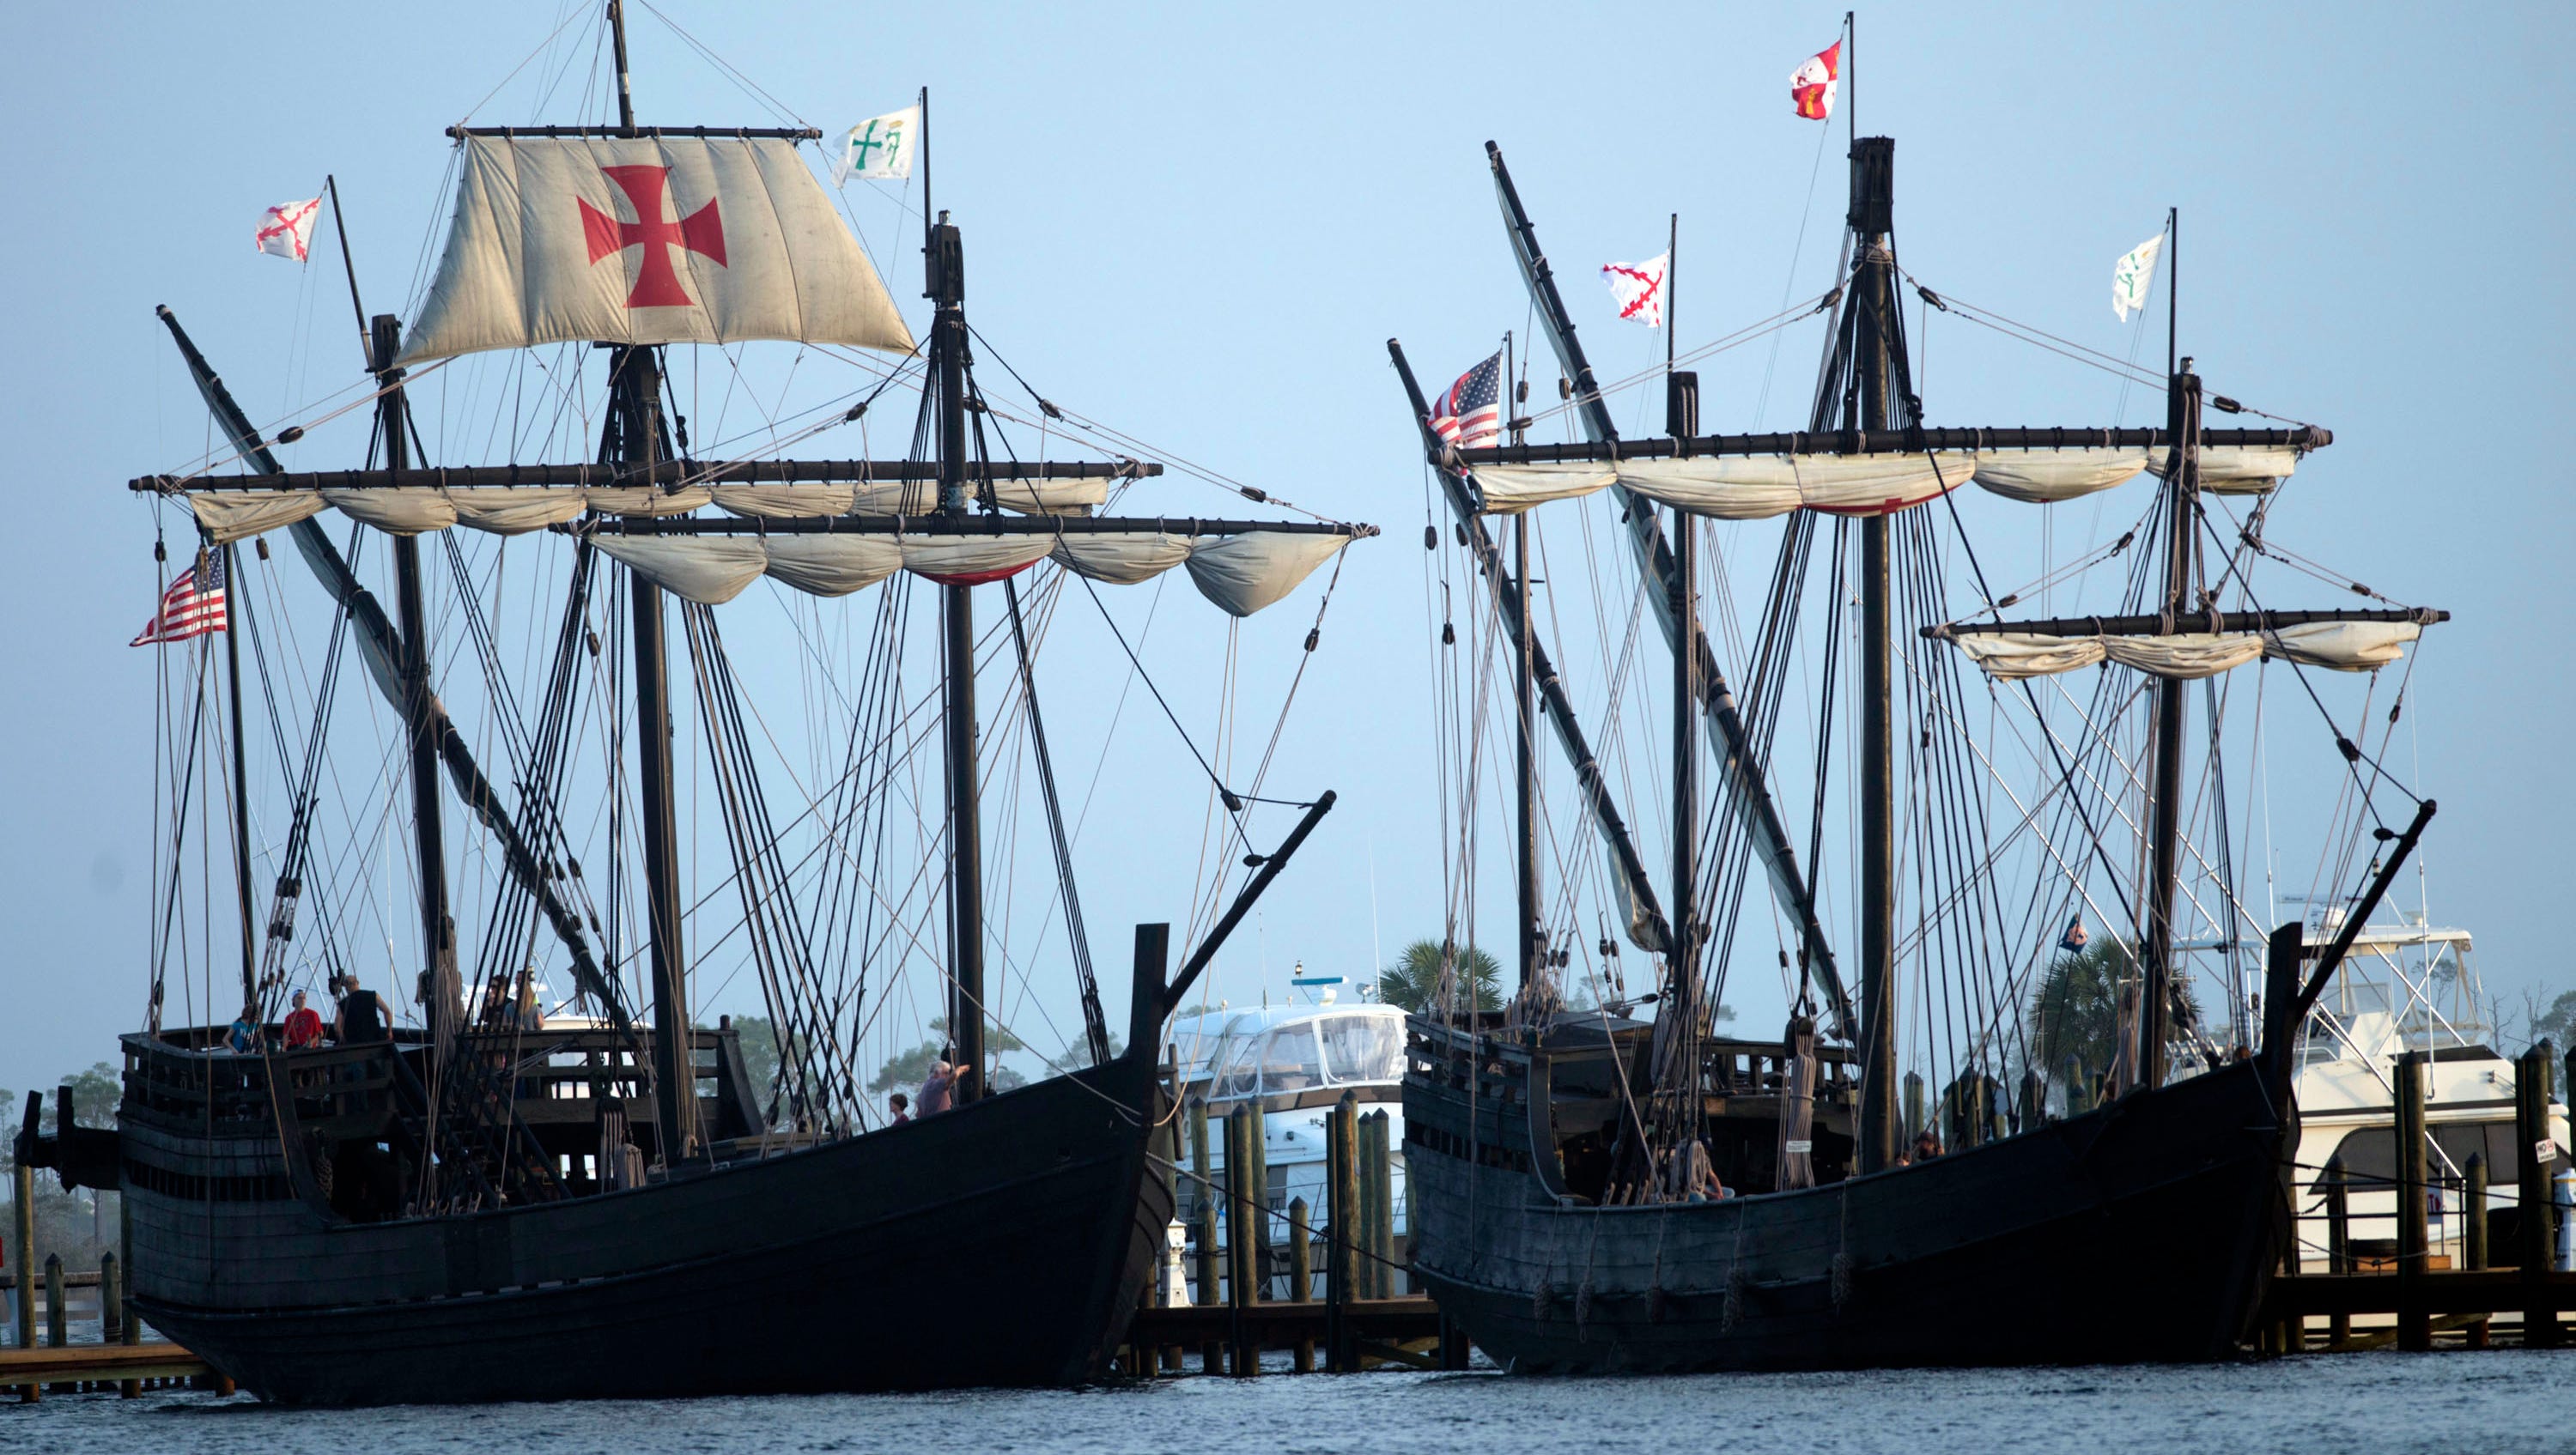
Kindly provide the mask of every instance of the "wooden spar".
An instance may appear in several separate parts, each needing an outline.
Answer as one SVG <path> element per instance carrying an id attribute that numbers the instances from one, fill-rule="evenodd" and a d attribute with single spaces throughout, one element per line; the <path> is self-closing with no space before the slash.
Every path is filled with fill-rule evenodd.
<path id="1" fill-rule="evenodd" d="M 1921 638 L 1948 639 L 1980 634 L 2011 634 L 2060 637 L 2115 637 L 2164 635 L 2179 631 L 2210 633 L 2272 631 L 2291 626 L 2320 623 L 2363 622 L 2437 624 L 2451 620 L 2448 610 L 2428 608 L 2221 611 L 2214 608 L 2171 619 L 2161 614 L 2045 619 L 2031 621 L 1962 622 L 1919 628 Z"/>
<path id="2" fill-rule="evenodd" d="M 601 974 L 577 914 L 555 890 L 508 807 L 483 773 L 444 708 L 434 701 L 440 756 L 462 800 L 496 837 L 510 872 L 535 898 L 571 957 L 574 977 L 620 1030 L 631 1031 L 631 1021 L 614 984 Z M 399 713 L 405 707 L 398 666 L 405 653 L 402 639 L 371 592 L 361 584 L 317 522 L 307 519 L 291 526 L 290 537 L 317 578 L 351 620 L 357 645 L 381 696 Z M 275 474 L 280 467 L 252 424 L 167 305 L 155 310 L 171 334 L 205 402 L 229 441 L 260 469 Z"/>
<path id="3" fill-rule="evenodd" d="M 641 573 L 630 572 L 639 792 L 647 890 L 646 921 L 653 994 L 653 1053 L 658 1151 L 666 1167 L 676 1167 L 695 1145 L 695 1072 L 679 885 L 671 747 L 672 733 L 662 591 Z M 612 395 L 606 455 L 649 463 L 661 454 L 660 378 L 657 357 L 649 347 L 621 346 L 612 353 Z"/>
<path id="4" fill-rule="evenodd" d="M 1337 793 L 1329 789 L 1311 804 L 1281 846 L 1263 858 L 1254 876 L 1239 893 L 1232 905 L 1199 943 L 1163 995 L 1162 1015 L 1168 1015 L 1179 1003 L 1240 922 L 1284 868 L 1315 827 L 1337 802 Z"/>
<path id="5" fill-rule="evenodd" d="M 612 516 L 554 526 L 564 533 L 603 535 L 733 535 L 834 534 L 948 536 L 1077 535 L 1140 532 L 1194 537 L 1259 533 L 1333 535 L 1367 538 L 1379 534 L 1374 525 L 1318 522 L 1035 515 L 969 515 L 953 517 L 935 514 L 916 516 L 846 515 L 753 518 Z"/>
<path id="6" fill-rule="evenodd" d="M 2173 920 L 2178 890 L 2183 782 L 2182 739 L 2186 682 L 2160 675 L 2151 682 L 2154 718 L 2153 751 L 2149 789 L 2151 814 L 2148 907 L 2140 959 L 2142 979 L 2137 1056 L 2140 1088 L 2162 1086 L 2166 1073 L 2176 935 Z M 2198 520 L 2200 381 L 2185 359 L 2170 379 L 2168 435 L 2180 443 L 2169 461 L 2167 488 L 2167 551 L 2160 625 L 2169 633 L 2188 620 L 2195 561 Z"/>
<path id="7" fill-rule="evenodd" d="M 236 552 L 230 543 L 219 548 L 227 602 L 224 629 L 230 721 L 231 759 L 232 842 L 240 925 L 241 970 L 244 1012 L 256 1026 L 258 1019 L 257 934 L 249 850 L 248 796 L 245 721 L 239 648 L 242 620 L 240 605 L 249 595 L 238 580 Z"/>
<path id="8" fill-rule="evenodd" d="M 1892 1165 L 1897 1154 L 1898 1092 L 1896 1069 L 1894 795 L 1890 543 L 1890 516 L 1880 513 L 1860 520 L 1861 667 L 1854 698 L 1861 724 L 1859 851 L 1862 1033 L 1857 1167 L 1864 1175 Z M 1846 409 L 1845 426 L 1861 430 L 1885 429 L 1890 422 L 1893 258 L 1887 241 L 1892 229 L 1892 138 L 1857 139 L 1852 145 L 1849 225 L 1860 243 L 1851 364 L 1857 396 Z"/>
<path id="9" fill-rule="evenodd" d="M 972 586 L 942 585 L 944 724 L 951 930 L 948 1029 L 953 1063 L 974 1070 L 972 1079 L 961 1078 L 956 1095 L 967 1101 L 985 1094 L 985 995 L 978 769 L 976 751 Z M 936 304 L 930 364 L 936 379 L 941 512 L 953 523 L 967 520 L 969 502 L 964 468 L 968 449 L 965 420 L 966 327 L 963 317 L 962 241 L 958 229 L 943 218 L 931 228 L 926 250 L 927 294 Z"/>
<path id="10" fill-rule="evenodd" d="M 662 125 L 628 126 L 578 125 L 543 125 L 539 126 L 450 126 L 444 133 L 453 140 L 468 137 L 535 138 L 647 138 L 684 137 L 696 139 L 820 141 L 824 133 L 817 128 L 741 127 L 694 125 L 680 126 Z"/>
<path id="11" fill-rule="evenodd" d="M 1805 431 L 1707 435 L 1687 440 L 1649 439 L 1481 447 L 1456 451 L 1462 465 L 1554 463 L 1711 456 L 1735 457 L 1792 454 L 1918 453 L 1925 451 L 2152 449 L 2169 445 L 2172 435 L 2163 427 L 2114 428 L 2073 426 L 1828 428 L 1821 425 Z M 2203 449 L 2273 447 L 2310 451 L 2329 447 L 2335 439 L 2330 428 L 2301 425 L 2283 428 L 2204 429 L 2198 438 Z"/>
<path id="12" fill-rule="evenodd" d="M 916 460 L 786 459 L 719 461 L 664 459 L 646 465 L 617 462 L 461 466 L 408 469 L 398 481 L 383 470 L 285 472 L 260 448 L 245 419 L 238 441 L 252 443 L 247 457 L 261 472 L 249 474 L 151 475 L 128 480 L 129 491 L 148 493 L 394 488 L 443 489 L 554 487 L 629 487 L 647 484 L 922 483 L 937 478 L 937 466 Z M 1143 479 L 1164 474 L 1159 462 L 1125 461 L 967 462 L 964 473 L 971 480 Z"/>
<path id="13" fill-rule="evenodd" d="M 395 561 L 401 654 L 397 659 L 406 734 L 424 964 L 416 996 L 434 1043 L 443 1049 L 456 1029 L 462 1010 L 453 921 L 448 902 L 442 807 L 438 779 L 440 730 L 432 712 L 428 636 L 418 538 L 410 534 L 391 537 Z M 410 434 L 402 370 L 392 365 L 399 351 L 399 323 L 392 315 L 377 315 L 370 323 L 371 364 L 378 384 L 378 429 L 388 473 L 399 477 L 409 466 Z"/>
<path id="14" fill-rule="evenodd" d="M 1839 1034 L 1848 1040 L 1859 1032 L 1833 953 L 1815 909 L 1814 891 L 1772 798 L 1761 761 L 1705 634 L 1666 615 L 1673 566 L 1652 502 L 1613 485 L 1640 569 L 1655 589 L 1648 593 L 1668 641 L 1678 649 L 1686 636 L 1698 641 L 1701 704 L 1715 730 L 1711 744 L 1723 779 L 1733 780 L 1737 804 L 1778 900 L 1798 919 L 1803 973 L 1824 994 Z M 1678 441 L 1621 442 L 1498 146 L 1488 140 L 1486 148 L 1509 235 L 1534 306 L 1569 377 L 1592 443 L 1573 458 L 1659 457 L 1686 452 Z M 1482 462 L 1487 451 L 1461 452 L 1469 463 Z"/>
<path id="15" fill-rule="evenodd" d="M 2294 1029 L 2301 1025 L 2373 912 L 2394 882 L 2400 868 L 2412 852 L 2438 808 L 2435 800 L 2421 799 L 2408 826 L 2397 835 L 2388 858 L 2346 918 L 2343 928 L 2318 956 L 2318 962 L 2284 1016 L 2283 1024 Z M 2282 1054 L 2288 1053 L 2285 1039 Z"/>
<path id="16" fill-rule="evenodd" d="M 1532 676 L 1562 750 L 1570 761 L 1589 810 L 1655 947 L 1669 944 L 1669 932 L 1658 894 L 1560 679 L 1544 647 L 1525 629 L 1514 644 L 1517 652 L 1525 642 Z M 1416 422 L 1460 529 L 1484 579 L 1497 598 L 1498 614 L 1508 627 L 1523 628 L 1531 617 L 1522 601 L 1524 577 L 1507 570 L 1482 518 L 1478 513 L 1466 479 L 1454 466 L 1439 459 L 1441 441 L 1428 425 L 1428 404 L 1398 341 L 1389 339 L 1388 350 L 1408 394 Z"/>

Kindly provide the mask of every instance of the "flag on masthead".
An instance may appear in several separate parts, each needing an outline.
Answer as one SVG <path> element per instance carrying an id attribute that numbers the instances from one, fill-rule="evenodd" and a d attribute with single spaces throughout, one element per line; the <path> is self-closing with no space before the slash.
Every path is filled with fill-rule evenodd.
<path id="1" fill-rule="evenodd" d="M 308 258 L 309 240 L 323 200 L 318 197 L 308 200 L 285 203 L 270 207 L 262 214 L 255 239 L 259 252 L 289 258 L 300 263 Z"/>
<path id="2" fill-rule="evenodd" d="M 855 177 L 863 179 L 909 178 L 920 127 L 920 109 L 918 105 L 867 120 L 844 134 L 831 168 L 836 186 Z"/>
<path id="3" fill-rule="evenodd" d="M 1499 351 L 1460 376 L 1434 406 L 1430 425 L 1444 442 L 1462 448 L 1475 448 L 1493 444 L 1500 435 L 1499 385 L 1503 354 Z"/>
<path id="4" fill-rule="evenodd" d="M 2116 315 L 2124 324 L 2131 311 L 2144 311 L 2163 237 L 2161 233 L 2122 256 L 2115 265 L 2113 304 Z"/>
<path id="5" fill-rule="evenodd" d="M 1662 327 L 1666 278 L 1671 254 L 1667 253 L 1641 263 L 1610 263 L 1601 269 L 1621 318 L 1639 322 L 1650 328 Z"/>
<path id="6" fill-rule="evenodd" d="M 1838 97 L 1840 53 L 1842 42 L 1838 39 L 1833 45 L 1805 61 L 1792 75 L 1792 99 L 1797 115 L 1808 119 L 1825 120 L 1831 116 Z"/>
<path id="7" fill-rule="evenodd" d="M 138 646 L 183 640 L 227 629 L 226 593 L 221 553 L 201 551 L 195 563 L 172 581 L 162 597 L 155 616 L 129 645 Z"/>

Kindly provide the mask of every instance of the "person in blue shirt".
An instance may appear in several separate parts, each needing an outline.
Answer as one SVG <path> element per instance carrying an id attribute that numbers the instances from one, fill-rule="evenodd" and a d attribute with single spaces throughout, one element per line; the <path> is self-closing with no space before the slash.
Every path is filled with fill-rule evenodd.
<path id="1" fill-rule="evenodd" d="M 228 1041 L 230 1049 L 236 1054 L 249 1054 L 258 1050 L 262 1039 L 262 1028 L 256 1007 L 246 1006 L 239 1017 L 231 1025 Z"/>

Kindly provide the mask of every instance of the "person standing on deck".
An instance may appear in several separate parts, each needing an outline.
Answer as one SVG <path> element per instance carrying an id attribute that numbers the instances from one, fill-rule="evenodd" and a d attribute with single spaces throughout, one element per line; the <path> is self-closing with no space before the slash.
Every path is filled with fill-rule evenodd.
<path id="1" fill-rule="evenodd" d="M 307 992 L 299 989 L 292 994 L 292 1008 L 281 1026 L 284 1049 L 291 1051 L 316 1047 L 322 1043 L 324 1028 L 319 1012 L 307 1006 Z"/>
<path id="2" fill-rule="evenodd" d="M 384 1041 L 390 1039 L 389 1025 L 381 1000 L 374 992 L 363 989 L 353 975 L 343 978 L 334 1038 L 343 1044 Z"/>
<path id="3" fill-rule="evenodd" d="M 891 1112 L 890 1125 L 900 1125 L 910 1122 L 912 1118 L 909 1111 L 910 1100 L 905 1093 L 897 1092 L 890 1095 L 889 1102 Z"/>
<path id="4" fill-rule="evenodd" d="M 933 1061 L 929 1074 L 921 1086 L 917 1099 L 920 1117 L 926 1118 L 947 1111 L 951 1107 L 958 1071 L 946 1060 Z"/>
<path id="5" fill-rule="evenodd" d="M 260 1048 L 263 1029 L 255 1006 L 246 1006 L 229 1028 L 228 1045 L 234 1054 L 251 1054 Z"/>

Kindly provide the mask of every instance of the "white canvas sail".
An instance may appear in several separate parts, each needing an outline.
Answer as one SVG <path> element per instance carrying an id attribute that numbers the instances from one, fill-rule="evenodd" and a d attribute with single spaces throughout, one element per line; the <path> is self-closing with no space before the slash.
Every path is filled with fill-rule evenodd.
<path id="1" fill-rule="evenodd" d="M 791 142 L 763 137 L 466 137 L 454 214 L 441 265 L 399 360 L 404 365 L 477 351 L 585 341 L 639 344 L 771 339 L 909 352 L 915 343 L 872 265 Z"/>
<path id="2" fill-rule="evenodd" d="M 2404 644 L 2420 639 L 2421 626 L 2414 622 L 2321 622 L 2284 627 L 2272 632 L 2183 633 L 2169 635 L 2068 637 L 2016 633 L 1960 632 L 1953 640 L 1987 675 L 2002 680 L 2018 680 L 2113 663 L 2160 677 L 2191 680 L 2212 676 L 2266 657 L 2341 671 L 2373 671 L 2402 659 Z"/>
<path id="3" fill-rule="evenodd" d="M 1582 497 L 1618 485 L 1658 503 L 1716 519 L 1757 521 L 1801 508 L 1848 515 L 1884 514 L 1926 503 L 1971 480 L 1991 492 L 2024 503 L 2057 503 L 2091 494 L 2165 468 L 2167 450 L 2068 447 L 1848 455 L 1820 453 L 1652 458 L 1615 461 L 1477 465 L 1472 471 L 1488 514 L 1514 514 L 1554 500 Z M 2199 458 L 2201 488 L 2214 494 L 2266 494 L 2295 471 L 2299 451 L 2289 446 L 2229 446 L 2202 449 Z"/>

